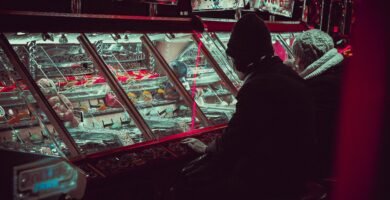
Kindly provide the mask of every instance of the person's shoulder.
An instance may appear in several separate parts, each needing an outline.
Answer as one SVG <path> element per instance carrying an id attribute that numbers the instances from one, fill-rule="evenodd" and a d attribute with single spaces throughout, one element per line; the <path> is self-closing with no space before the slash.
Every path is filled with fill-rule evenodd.
<path id="1" fill-rule="evenodd" d="M 262 76 L 267 78 L 278 79 L 287 79 L 285 78 L 292 79 L 298 81 L 302 81 L 303 79 L 290 67 L 286 65 L 283 62 L 279 61 L 281 62 L 277 62 L 270 64 L 272 65 L 267 66 L 267 68 L 263 73 L 259 73 L 257 74 L 261 77 Z"/>
<path id="2" fill-rule="evenodd" d="M 267 90 L 276 90 L 279 88 L 304 88 L 305 86 L 304 80 L 292 70 L 290 71 L 286 65 L 282 64 L 277 66 L 271 66 L 275 68 L 273 70 L 266 73 L 257 73 L 253 75 L 250 80 L 248 80 L 246 84 L 244 84 L 243 88 L 244 88 L 256 89 L 256 91 Z"/>
<path id="3" fill-rule="evenodd" d="M 305 81 L 309 86 L 328 85 L 332 85 L 337 86 L 341 84 L 344 68 L 344 64 L 339 64 L 324 72 L 324 73 L 312 78 Z"/>
<path id="4" fill-rule="evenodd" d="M 297 86 L 301 87 L 306 84 L 304 84 L 304 80 L 294 71 L 289 67 L 284 64 L 279 64 L 278 66 L 274 66 L 278 69 L 277 70 L 275 73 L 270 74 L 267 78 L 271 79 L 276 82 L 280 82 L 280 84 L 283 84 L 289 86 Z"/>

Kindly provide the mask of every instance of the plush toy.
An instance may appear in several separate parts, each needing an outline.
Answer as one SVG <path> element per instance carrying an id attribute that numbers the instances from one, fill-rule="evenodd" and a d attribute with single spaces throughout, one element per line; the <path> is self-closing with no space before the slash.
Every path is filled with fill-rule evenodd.
<path id="1" fill-rule="evenodd" d="M 186 64 L 180 61 L 174 60 L 170 65 L 170 66 L 178 79 L 182 82 L 183 86 L 188 90 L 190 89 L 189 86 L 188 81 L 187 83 L 186 79 L 188 68 Z M 176 90 L 171 83 L 167 82 L 164 89 L 164 98 L 168 100 L 178 100 L 180 97 L 179 93 Z"/>
<path id="2" fill-rule="evenodd" d="M 104 101 L 107 106 L 117 108 L 121 107 L 121 105 L 116 96 L 112 92 L 108 92 L 105 96 Z"/>
<path id="3" fill-rule="evenodd" d="M 73 106 L 72 104 L 67 97 L 61 94 L 58 94 L 56 88 L 55 83 L 51 80 L 50 79 L 42 78 L 37 83 L 41 90 L 45 95 L 48 99 L 48 101 L 54 110 L 61 120 L 65 122 L 69 122 L 71 127 L 77 127 L 79 124 L 79 120 L 74 116 L 73 111 Z"/>

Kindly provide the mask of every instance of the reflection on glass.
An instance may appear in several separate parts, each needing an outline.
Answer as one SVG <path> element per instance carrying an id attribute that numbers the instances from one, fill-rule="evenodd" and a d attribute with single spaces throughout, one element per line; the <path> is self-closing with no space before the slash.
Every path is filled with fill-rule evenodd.
<path id="1" fill-rule="evenodd" d="M 24 81 L 20 77 L 15 70 L 4 53 L 2 49 L 0 49 L 0 148 L 11 150 L 57 156 L 63 156 L 69 154 L 67 149 L 49 122 L 46 116 L 38 107 L 34 98 L 29 91 Z"/>
<path id="2" fill-rule="evenodd" d="M 226 46 L 223 46 L 227 44 L 228 39 L 224 38 L 221 40 L 214 35 L 213 37 L 210 33 L 204 33 L 201 35 L 201 39 L 203 43 L 213 56 L 213 57 L 218 63 L 224 72 L 236 87 L 237 89 L 240 88 L 243 83 L 238 77 L 236 73 L 234 72 L 233 67 L 233 63 L 230 58 L 226 54 Z M 230 37 L 230 34 L 226 36 Z M 226 43 L 221 42 L 223 41 L 226 42 Z"/>
<path id="3" fill-rule="evenodd" d="M 291 50 L 293 43 L 295 38 L 298 33 L 271 33 L 272 42 L 275 53 L 278 56 L 284 61 L 288 59 L 292 59 Z M 218 54 L 226 57 L 226 53 L 225 53 L 230 36 L 230 33 L 225 33 L 219 32 L 221 33 L 216 33 L 216 37 L 212 38 L 213 37 L 204 37 L 209 38 L 214 42 L 207 46 L 214 56 L 219 58 Z M 231 75 L 227 77 L 229 77 L 238 88 L 242 86 L 242 81 L 239 81 L 235 76 Z M 224 69 L 225 73 L 228 74 L 230 73 L 227 71 L 234 71 L 231 69 Z M 220 64 L 222 66 L 232 67 L 232 63 L 227 64 L 224 65 Z M 222 61 L 217 62 L 222 63 Z M 219 50 L 219 54 L 218 53 Z"/>
<path id="4" fill-rule="evenodd" d="M 210 1 L 204 0 L 191 0 L 192 9 L 195 10 L 218 10 L 233 9 L 242 8 L 246 2 L 243 1 L 245 0 L 214 0 Z"/>
<path id="5" fill-rule="evenodd" d="M 233 95 L 231 94 L 201 51 L 199 44 L 196 44 L 192 38 L 191 34 L 175 34 L 174 37 L 162 37 L 162 35 L 150 35 L 151 39 L 154 40 L 155 47 L 157 48 L 168 63 L 171 63 L 171 68 L 175 70 L 175 63 L 180 63 L 181 68 L 185 68 L 187 72 L 184 78 L 177 73 L 177 77 L 182 80 L 183 84 L 187 85 L 187 89 L 208 119 L 214 124 L 220 124 L 227 123 L 235 109 L 235 103 L 236 101 Z"/>
<path id="6" fill-rule="evenodd" d="M 280 53 L 278 54 L 284 62 L 287 59 L 292 59 L 293 55 L 292 54 L 292 46 L 294 42 L 296 37 L 299 33 L 282 33 L 278 34 L 274 34 L 275 38 L 274 48 L 276 48 L 275 45 L 277 43 L 284 48 L 279 48 L 281 53 L 283 51 L 284 51 L 284 54 Z M 276 52 L 276 49 L 275 50 Z"/>
<path id="7" fill-rule="evenodd" d="M 192 116 L 192 112 L 189 106 L 185 104 L 182 98 L 159 65 L 159 64 L 151 53 L 147 51 L 140 39 L 141 34 L 117 34 L 121 39 L 114 40 L 109 34 L 104 34 L 94 35 L 90 34 L 86 36 L 93 43 L 99 54 L 103 59 L 122 87 L 127 94 L 128 98 L 132 101 L 143 118 L 154 134 L 158 138 L 174 134 L 188 131 L 192 128 L 200 128 L 201 125 L 198 119 Z M 185 66 L 180 62 L 172 62 L 171 64 L 181 76 L 183 81 L 187 72 Z"/>
<path id="8" fill-rule="evenodd" d="M 250 0 L 250 2 L 253 8 L 257 8 L 261 10 L 262 11 L 267 11 L 275 15 L 279 15 L 288 17 L 292 17 L 294 6 L 295 1 L 293 0 Z"/>
<path id="9" fill-rule="evenodd" d="M 44 34 L 29 34 L 23 35 L 7 34 L 8 39 L 13 46 L 19 57 L 26 66 L 50 104 L 69 132 L 83 153 L 90 153 L 133 144 L 145 140 L 140 131 L 135 125 L 133 121 L 123 107 L 116 98 L 111 89 L 102 75 L 93 64 L 79 43 L 77 39 L 78 34 L 55 34 L 48 33 Z M 139 54 L 132 55 L 122 55 L 118 59 L 134 60 L 138 59 Z M 112 51 L 120 52 L 120 46 L 111 46 Z"/>

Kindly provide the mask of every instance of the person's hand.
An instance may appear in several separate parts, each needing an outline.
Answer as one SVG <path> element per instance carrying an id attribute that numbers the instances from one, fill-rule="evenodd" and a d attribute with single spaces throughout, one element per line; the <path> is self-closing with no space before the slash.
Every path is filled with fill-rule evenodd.
<path id="1" fill-rule="evenodd" d="M 182 144 L 186 144 L 193 150 L 198 153 L 205 153 L 206 151 L 207 145 L 205 144 L 201 141 L 197 139 L 193 138 L 187 138 L 181 141 Z"/>
<path id="2" fill-rule="evenodd" d="M 298 64 L 299 63 L 299 59 L 295 59 L 291 58 L 293 59 L 288 59 L 284 61 L 284 64 L 291 68 L 292 69 L 299 74 L 302 69 L 301 70 Z"/>
<path id="3" fill-rule="evenodd" d="M 295 64 L 295 63 L 294 59 L 286 59 L 284 62 L 284 64 L 288 66 L 294 70 L 295 72 L 295 67 L 296 69 Z"/>

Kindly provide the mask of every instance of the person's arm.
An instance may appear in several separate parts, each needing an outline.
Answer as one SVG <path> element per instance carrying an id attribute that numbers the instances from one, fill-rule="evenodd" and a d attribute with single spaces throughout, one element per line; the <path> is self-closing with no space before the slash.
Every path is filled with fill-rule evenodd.
<path id="1" fill-rule="evenodd" d="M 273 111 L 272 100 L 269 99 L 275 94 L 271 87 L 260 87 L 256 84 L 248 84 L 242 87 L 237 98 L 236 111 L 232 118 L 230 120 L 228 126 L 224 131 L 221 137 L 213 141 L 207 146 L 197 139 L 187 139 L 182 143 L 187 143 L 191 148 L 200 153 L 207 153 L 215 157 L 223 157 L 230 156 L 228 157 L 245 153 L 250 153 L 250 149 L 255 145 L 260 147 L 265 140 L 261 139 L 268 128 L 269 118 Z M 191 147 L 196 147 L 195 149 Z"/>
<path id="2" fill-rule="evenodd" d="M 227 151 L 232 151 L 238 146 L 242 145 L 245 138 L 244 134 L 246 133 L 245 128 L 252 125 L 245 123 L 245 119 L 252 113 L 246 113 L 245 109 L 242 108 L 241 98 L 236 105 L 236 111 L 232 118 L 229 122 L 228 127 L 224 131 L 221 138 L 216 139 L 207 145 L 201 141 L 197 139 L 193 138 L 187 138 L 181 141 L 183 144 L 187 144 L 191 149 L 198 153 L 207 153 L 216 156 L 222 154 Z M 242 103 L 251 103 L 245 101 Z"/>
<path id="3" fill-rule="evenodd" d="M 225 129 L 221 137 L 212 142 L 207 148 L 206 152 L 212 155 L 218 156 L 224 154 L 230 156 L 249 152 L 253 145 L 260 143 L 262 141 L 253 141 L 260 139 L 262 132 L 263 122 L 266 123 L 265 119 L 269 113 L 272 106 L 269 105 L 267 98 L 269 96 L 268 91 L 258 87 L 254 84 L 249 84 L 242 88 L 237 98 L 236 111 L 235 113 L 229 122 L 227 129 Z"/>

